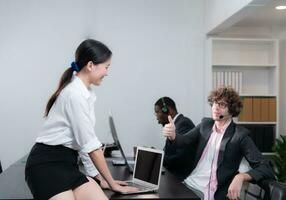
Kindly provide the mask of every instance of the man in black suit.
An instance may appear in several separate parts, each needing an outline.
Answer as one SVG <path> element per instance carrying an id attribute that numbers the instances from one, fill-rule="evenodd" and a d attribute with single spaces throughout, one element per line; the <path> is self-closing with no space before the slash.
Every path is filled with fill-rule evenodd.
<path id="1" fill-rule="evenodd" d="M 179 148 L 172 145 L 169 140 L 166 140 L 164 150 L 165 154 L 163 164 L 165 168 L 166 168 L 178 178 L 182 180 L 189 174 L 188 170 L 191 166 L 193 161 L 194 156 L 189 155 L 193 154 L 194 148 L 187 147 L 185 148 Z M 178 113 L 176 107 L 175 102 L 171 98 L 167 97 L 162 97 L 156 101 L 154 109 L 159 124 L 163 126 L 168 123 L 168 115 L 171 116 L 175 124 L 177 134 L 183 135 L 195 127 L 192 121 L 188 118 L 183 115 Z"/>
<path id="2" fill-rule="evenodd" d="M 242 103 L 238 94 L 231 87 L 224 87 L 213 90 L 208 98 L 208 100 L 212 108 L 212 118 L 204 118 L 199 125 L 187 133 L 183 135 L 176 133 L 176 129 L 172 117 L 168 117 L 169 123 L 164 126 L 163 131 L 163 135 L 167 137 L 173 145 L 177 147 L 186 146 L 191 146 L 197 143 L 197 149 L 196 156 L 193 167 L 189 169 L 190 175 L 183 181 L 186 185 L 204 199 L 213 199 L 217 200 L 230 199 L 239 199 L 241 188 L 244 181 L 253 181 L 257 182 L 266 179 L 270 179 L 274 178 L 274 173 L 268 162 L 264 161 L 261 154 L 253 142 L 248 135 L 249 131 L 241 126 L 237 125 L 233 122 L 232 117 L 238 116 L 242 108 Z M 239 173 L 239 166 L 244 156 L 252 168 L 244 173 Z"/>

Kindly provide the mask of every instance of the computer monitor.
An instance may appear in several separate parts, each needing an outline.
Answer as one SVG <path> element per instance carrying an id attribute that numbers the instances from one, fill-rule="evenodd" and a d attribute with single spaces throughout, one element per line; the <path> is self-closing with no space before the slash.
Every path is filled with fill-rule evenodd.
<path id="1" fill-rule="evenodd" d="M 130 162 L 127 158 L 123 150 L 119 140 L 118 135 L 116 130 L 114 121 L 112 116 L 110 113 L 109 118 L 109 123 L 113 139 L 116 145 L 117 145 L 120 152 L 124 160 L 124 162 L 127 166 L 129 171 L 132 173 L 133 173 L 134 168 L 134 161 L 132 161 L 133 163 L 130 163 Z"/>

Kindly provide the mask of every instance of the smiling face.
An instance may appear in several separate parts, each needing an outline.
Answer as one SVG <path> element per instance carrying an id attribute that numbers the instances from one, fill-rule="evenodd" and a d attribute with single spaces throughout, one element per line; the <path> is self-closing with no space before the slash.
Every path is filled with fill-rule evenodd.
<path id="1" fill-rule="evenodd" d="M 229 112 L 228 106 L 226 102 L 222 100 L 220 100 L 220 101 L 212 103 L 212 116 L 213 120 L 218 121 L 220 121 L 225 120 L 230 118 L 231 116 Z"/>
<path id="2" fill-rule="evenodd" d="M 108 71 L 109 67 L 111 64 L 111 59 L 108 59 L 108 60 L 102 63 L 98 64 L 93 64 L 92 62 L 92 67 L 91 80 L 92 84 L 99 86 L 103 80 L 104 77 L 107 76 L 108 76 Z"/>

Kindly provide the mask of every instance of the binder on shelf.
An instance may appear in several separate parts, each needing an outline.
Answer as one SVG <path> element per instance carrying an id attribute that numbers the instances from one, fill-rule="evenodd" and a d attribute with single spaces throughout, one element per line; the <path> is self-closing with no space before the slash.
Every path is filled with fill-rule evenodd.
<path id="1" fill-rule="evenodd" d="M 228 71 L 228 85 L 226 86 L 232 86 L 232 80 L 231 71 Z"/>
<path id="2" fill-rule="evenodd" d="M 217 74 L 217 82 L 216 86 L 217 88 L 220 87 L 221 81 L 221 72 L 218 71 Z"/>
<path id="3" fill-rule="evenodd" d="M 256 122 L 261 121 L 261 99 L 259 98 L 253 98 L 253 121 L 258 121 Z"/>
<path id="4" fill-rule="evenodd" d="M 213 89 L 217 88 L 217 73 L 215 70 L 213 73 Z"/>
<path id="5" fill-rule="evenodd" d="M 239 93 L 242 93 L 242 72 L 239 72 Z"/>
<path id="6" fill-rule="evenodd" d="M 236 79 L 235 73 L 237 72 L 232 71 L 231 74 L 232 78 L 231 79 L 231 84 L 232 88 L 236 90 L 236 82 L 235 77 Z"/>
<path id="7" fill-rule="evenodd" d="M 235 72 L 235 75 L 236 79 L 235 77 L 236 83 L 235 82 L 236 87 L 235 89 L 239 94 L 239 72 Z"/>
<path id="8" fill-rule="evenodd" d="M 244 98 L 243 99 L 243 107 L 242 111 L 239 116 L 239 121 L 253 121 L 253 99 L 250 97 L 246 97 Z"/>
<path id="9" fill-rule="evenodd" d="M 224 74 L 224 84 L 225 86 L 228 85 L 228 77 L 227 73 L 229 73 L 225 71 L 223 72 Z"/>
<path id="10" fill-rule="evenodd" d="M 276 120 L 276 98 L 270 98 L 269 101 L 269 121 L 275 122 Z"/>
<path id="11" fill-rule="evenodd" d="M 225 86 L 224 85 L 224 72 L 221 71 L 220 74 L 220 83 L 219 87 Z"/>
<path id="12" fill-rule="evenodd" d="M 261 98 L 261 121 L 269 121 L 269 102 L 268 98 Z"/>

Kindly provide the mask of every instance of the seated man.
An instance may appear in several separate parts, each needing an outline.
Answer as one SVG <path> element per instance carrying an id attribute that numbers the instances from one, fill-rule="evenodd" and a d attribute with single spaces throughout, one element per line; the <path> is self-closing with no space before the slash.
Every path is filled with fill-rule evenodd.
<path id="1" fill-rule="evenodd" d="M 173 146 L 169 140 L 166 140 L 164 151 L 165 153 L 163 165 L 166 168 L 178 178 L 182 180 L 188 175 L 189 171 L 188 171 L 192 164 L 192 158 L 195 156 L 190 156 L 190 154 L 193 154 L 194 148 L 190 147 L 180 148 Z M 188 118 L 183 115 L 178 113 L 176 107 L 175 102 L 171 98 L 167 97 L 161 97 L 155 104 L 155 114 L 157 118 L 159 124 L 163 126 L 168 123 L 168 116 L 170 115 L 173 120 L 175 124 L 176 129 L 176 133 L 182 135 L 194 128 L 193 122 Z"/>
<path id="2" fill-rule="evenodd" d="M 182 135 L 176 133 L 176 128 L 171 117 L 168 117 L 169 123 L 164 126 L 163 133 L 174 146 L 192 146 L 197 144 L 197 150 L 193 167 L 189 169 L 190 175 L 184 181 L 185 184 L 202 198 L 207 199 L 214 199 L 219 200 L 228 199 L 238 199 L 240 194 L 241 188 L 244 181 L 259 181 L 263 179 L 269 179 L 274 178 L 274 173 L 268 162 L 262 160 L 262 155 L 248 135 L 249 131 L 241 126 L 237 125 L 233 122 L 232 118 L 238 116 L 242 108 L 242 103 L 238 94 L 231 87 L 223 87 L 212 91 L 208 99 L 212 109 L 212 118 L 204 118 L 200 124 L 186 134 Z M 244 156 L 252 168 L 252 169 L 244 173 L 239 173 L 239 166 Z"/>

